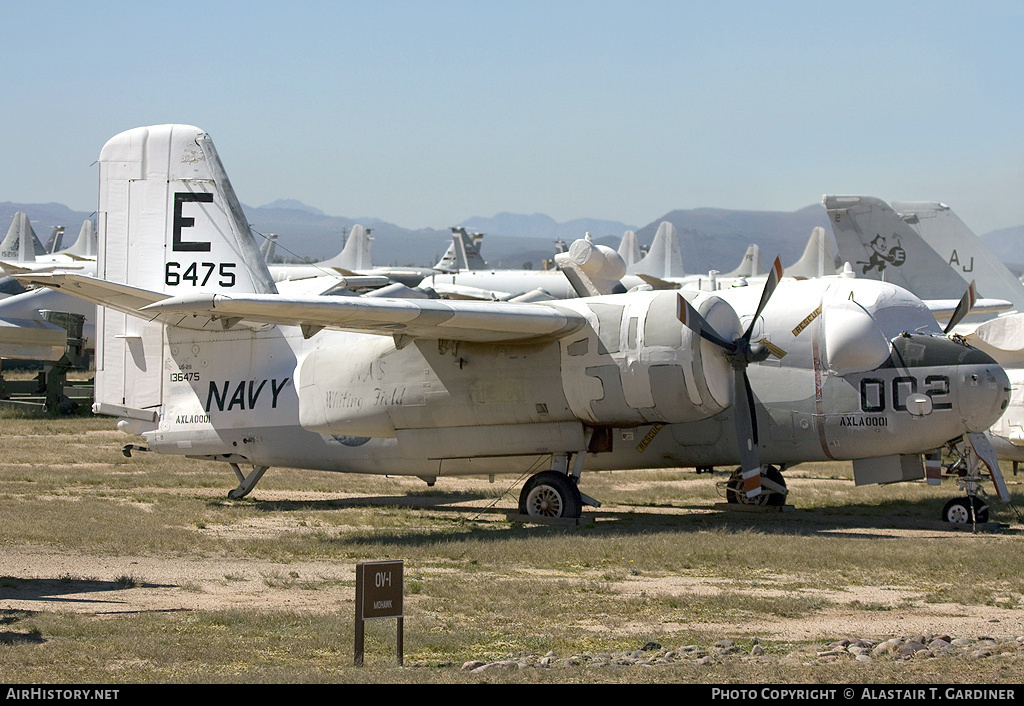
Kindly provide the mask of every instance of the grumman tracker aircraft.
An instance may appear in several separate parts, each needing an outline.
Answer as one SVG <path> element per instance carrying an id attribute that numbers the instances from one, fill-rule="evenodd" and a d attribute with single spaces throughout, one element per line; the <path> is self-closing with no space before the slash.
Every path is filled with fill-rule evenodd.
<path id="1" fill-rule="evenodd" d="M 144 436 L 148 450 L 230 463 L 241 483 L 229 496 L 244 497 L 271 466 L 435 478 L 465 474 L 527 473 L 518 510 L 533 516 L 579 517 L 583 504 L 598 504 L 577 486 L 583 470 L 731 465 L 741 469 L 728 483 L 730 497 L 747 502 L 774 501 L 786 492 L 779 468 L 805 461 L 852 460 L 858 484 L 924 478 L 921 455 L 955 444 L 980 465 L 986 451 L 980 433 L 998 418 L 1009 399 L 1006 375 L 990 357 L 945 336 L 921 301 L 892 284 L 854 279 L 781 280 L 777 263 L 762 290 L 711 293 L 650 290 L 536 303 L 487 302 L 283 295 L 277 292 L 209 136 L 193 126 L 166 125 L 133 129 L 111 138 L 100 154 L 100 276 L 65 273 L 25 276 L 101 304 L 94 411 L 118 417 L 119 429 Z M 566 255 L 583 274 L 614 270 L 615 251 L 577 241 Z"/>

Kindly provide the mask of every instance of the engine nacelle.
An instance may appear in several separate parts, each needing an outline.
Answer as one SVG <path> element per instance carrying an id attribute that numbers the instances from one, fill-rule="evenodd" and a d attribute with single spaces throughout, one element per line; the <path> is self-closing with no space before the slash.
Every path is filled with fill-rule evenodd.
<path id="1" fill-rule="evenodd" d="M 733 369 L 721 348 L 705 340 L 679 320 L 680 292 L 676 291 L 633 292 L 629 297 L 600 297 L 559 303 L 585 314 L 591 323 L 591 327 L 562 340 L 562 371 L 566 397 L 577 418 L 594 425 L 611 426 L 689 422 L 712 417 L 732 405 L 734 390 Z M 687 299 L 721 337 L 732 341 L 742 330 L 737 315 L 730 305 L 716 296 L 697 292 L 687 292 Z"/>

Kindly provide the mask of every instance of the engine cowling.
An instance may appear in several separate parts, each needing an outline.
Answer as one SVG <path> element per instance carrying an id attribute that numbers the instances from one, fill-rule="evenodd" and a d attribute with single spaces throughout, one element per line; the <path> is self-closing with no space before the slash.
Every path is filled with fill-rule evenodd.
<path id="1" fill-rule="evenodd" d="M 592 424 L 606 426 L 625 426 L 652 423 L 678 423 L 710 418 L 732 405 L 734 395 L 732 368 L 721 349 L 703 339 L 679 320 L 680 294 L 677 290 L 652 292 L 636 292 L 627 297 L 601 297 L 561 303 L 585 314 L 591 323 L 590 329 L 562 341 L 563 386 L 569 405 L 578 418 Z M 724 337 L 733 338 L 741 333 L 740 321 L 730 305 L 714 295 L 692 292 L 685 295 L 697 311 Z"/>

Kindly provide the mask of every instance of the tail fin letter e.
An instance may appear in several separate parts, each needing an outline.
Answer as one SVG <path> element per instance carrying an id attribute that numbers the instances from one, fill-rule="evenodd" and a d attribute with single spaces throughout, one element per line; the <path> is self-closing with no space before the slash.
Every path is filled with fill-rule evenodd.
<path id="1" fill-rule="evenodd" d="M 207 241 L 182 241 L 182 228 L 194 227 L 195 223 L 195 218 L 182 216 L 182 204 L 188 202 L 213 203 L 214 197 L 213 193 L 200 192 L 196 193 L 190 192 L 175 192 L 174 197 L 173 236 L 172 251 L 207 252 L 211 251 L 211 243 Z"/>

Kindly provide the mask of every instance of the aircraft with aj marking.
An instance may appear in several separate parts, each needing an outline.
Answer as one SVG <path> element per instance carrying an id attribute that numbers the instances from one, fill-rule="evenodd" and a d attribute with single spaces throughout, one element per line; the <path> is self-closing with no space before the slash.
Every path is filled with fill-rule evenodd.
<path id="1" fill-rule="evenodd" d="M 625 265 L 614 250 L 578 239 L 559 261 L 571 281 L 589 287 L 576 299 L 528 303 L 283 295 L 275 287 L 209 135 L 190 125 L 164 125 L 132 129 L 109 140 L 100 153 L 100 252 L 97 277 L 68 273 L 20 276 L 100 304 L 94 412 L 118 417 L 118 428 L 146 439 L 127 447 L 227 463 L 240 481 L 229 497 L 244 497 L 271 466 L 420 477 L 430 484 L 445 476 L 505 473 L 527 475 L 517 508 L 525 515 L 574 518 L 595 501 L 579 491 L 584 471 L 676 467 L 739 466 L 724 488 L 735 502 L 781 503 L 787 491 L 781 469 L 804 461 L 852 460 L 857 484 L 924 478 L 923 455 L 956 445 L 982 468 L 986 450 L 982 433 L 1003 413 L 1010 392 L 1005 373 L 990 357 L 945 336 L 922 301 L 892 284 L 849 278 L 784 280 L 777 260 L 764 286 L 718 292 L 644 291 L 592 295 Z"/>

